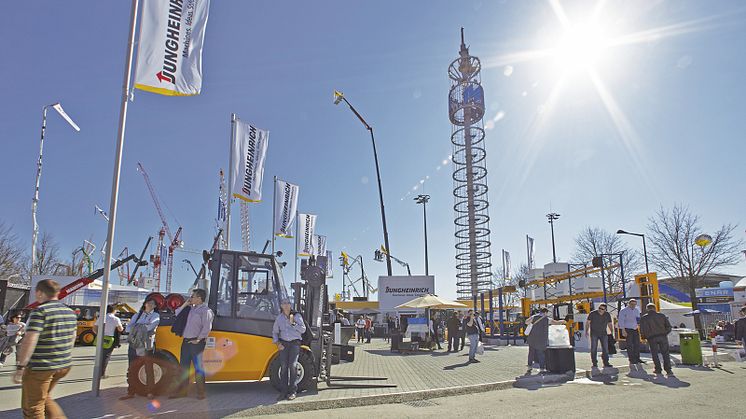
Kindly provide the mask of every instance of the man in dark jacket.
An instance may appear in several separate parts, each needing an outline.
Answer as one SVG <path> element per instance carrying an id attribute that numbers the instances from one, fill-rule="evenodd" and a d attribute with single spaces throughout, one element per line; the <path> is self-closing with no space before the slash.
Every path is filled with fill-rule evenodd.
<path id="1" fill-rule="evenodd" d="M 459 347 L 459 330 L 460 322 L 457 316 L 457 312 L 453 312 L 451 317 L 447 320 L 448 344 L 448 352 L 457 352 Z"/>
<path id="2" fill-rule="evenodd" d="M 735 338 L 737 342 L 740 341 L 746 350 L 746 308 L 743 308 L 739 311 L 741 318 L 735 322 Z"/>
<path id="3" fill-rule="evenodd" d="M 661 363 L 659 359 L 659 353 L 663 358 L 663 366 L 668 376 L 673 375 L 670 359 L 668 341 L 667 335 L 671 332 L 672 327 L 667 317 L 664 314 L 656 312 L 656 305 L 651 303 L 646 306 L 646 314 L 641 317 L 640 326 L 641 337 L 647 340 L 648 342 L 655 367 L 654 373 L 661 374 Z"/>

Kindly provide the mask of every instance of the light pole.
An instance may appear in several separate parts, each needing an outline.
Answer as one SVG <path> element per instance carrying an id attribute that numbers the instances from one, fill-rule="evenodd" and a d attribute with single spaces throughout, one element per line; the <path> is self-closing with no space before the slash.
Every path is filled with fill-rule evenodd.
<path id="1" fill-rule="evenodd" d="M 343 93 L 335 90 L 334 93 L 334 104 L 336 105 L 343 101 L 347 104 L 350 109 L 370 133 L 373 149 L 377 177 L 380 205 L 382 223 L 385 247 L 387 250 L 386 254 L 387 270 L 388 276 L 392 276 L 392 268 L 390 255 L 391 250 L 389 242 L 384 203 L 379 165 L 376 146 L 373 129 L 364 119 L 343 95 Z"/>
<path id="2" fill-rule="evenodd" d="M 430 198 L 430 195 L 420 194 L 414 199 L 417 204 L 422 204 L 423 206 L 424 235 L 424 240 L 425 262 L 425 275 L 429 276 L 428 250 L 427 228 L 426 205 Z"/>
<path id="3" fill-rule="evenodd" d="M 47 109 L 51 107 L 56 110 L 59 115 L 76 131 L 79 132 L 80 128 L 66 113 L 59 102 L 53 104 L 44 106 L 43 109 L 39 157 L 37 163 L 37 170 L 35 182 L 35 189 L 34 196 L 32 200 L 32 221 L 33 227 L 32 238 L 31 261 L 31 275 L 33 271 L 36 260 L 36 245 L 38 234 L 37 211 L 39 196 L 40 179 L 42 171 L 42 162 L 43 150 L 46 128 Z"/>
<path id="4" fill-rule="evenodd" d="M 546 215 L 546 216 L 551 227 L 552 248 L 553 254 L 553 263 L 557 262 L 556 256 L 555 241 L 553 225 L 554 225 L 554 221 L 558 220 L 560 216 L 560 214 L 556 213 L 550 213 Z"/>
<path id="5" fill-rule="evenodd" d="M 646 273 L 649 273 L 648 256 L 647 257 L 646 244 L 645 235 L 640 233 L 626 232 L 628 231 L 622 230 L 621 229 L 617 231 L 617 234 L 630 235 L 641 237 L 642 237 L 643 243 L 644 259 L 645 261 Z"/>

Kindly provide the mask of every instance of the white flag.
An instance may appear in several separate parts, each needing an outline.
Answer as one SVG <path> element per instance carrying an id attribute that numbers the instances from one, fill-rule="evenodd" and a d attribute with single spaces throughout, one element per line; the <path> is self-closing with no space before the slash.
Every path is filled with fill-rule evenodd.
<path id="1" fill-rule="evenodd" d="M 503 262 L 503 275 L 504 279 L 509 279 L 511 276 L 511 268 L 510 255 L 508 251 L 502 250 Z"/>
<path id="2" fill-rule="evenodd" d="M 280 237 L 289 238 L 293 238 L 292 229 L 296 215 L 298 202 L 299 186 L 277 179 L 275 185 L 275 205 L 274 212 L 276 221 L 274 234 Z"/>
<path id="3" fill-rule="evenodd" d="M 298 256 L 309 256 L 318 254 L 314 251 L 315 232 L 315 225 L 317 216 L 312 214 L 299 214 L 299 248 L 300 248 Z"/>
<path id="4" fill-rule="evenodd" d="M 533 270 L 534 266 L 534 258 L 535 248 L 534 239 L 526 235 L 527 242 L 528 268 Z"/>
<path id="5" fill-rule="evenodd" d="M 188 96 L 200 94 L 202 82 L 202 52 L 209 8 L 209 0 L 146 0 L 143 6 L 141 18 L 135 81 L 135 88 L 155 93 L 172 96 Z"/>
<path id="6" fill-rule="evenodd" d="M 269 135 L 269 131 L 259 129 L 250 124 L 245 123 L 237 119 L 236 123 L 233 155 L 235 160 L 231 165 L 233 183 L 231 187 L 232 196 L 248 202 L 261 202 L 262 196 L 261 190 L 263 178 Z"/>
<path id="7" fill-rule="evenodd" d="M 327 261 L 327 278 L 333 278 L 333 252 L 329 250 L 326 251 Z"/>
<path id="8" fill-rule="evenodd" d="M 326 256 L 326 243 L 327 237 L 319 235 L 314 235 L 313 246 L 314 256 Z"/>

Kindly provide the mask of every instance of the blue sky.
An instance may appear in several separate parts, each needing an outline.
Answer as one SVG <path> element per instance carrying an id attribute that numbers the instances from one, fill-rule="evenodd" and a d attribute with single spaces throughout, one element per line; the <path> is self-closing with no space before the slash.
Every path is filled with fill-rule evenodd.
<path id="1" fill-rule="evenodd" d="M 374 167 L 368 135 L 348 109 L 332 105 L 332 89 L 341 89 L 376 130 L 393 255 L 410 262 L 414 272 L 423 272 L 421 208 L 406 194 L 424 191 L 432 196 L 429 206 L 430 264 L 439 294 L 455 298 L 451 165 L 441 165 L 451 152 L 447 68 L 459 50 L 459 27 L 464 26 L 472 54 L 481 57 L 488 118 L 496 118 L 487 134 L 493 262 L 498 264 L 500 248 L 511 251 L 514 264 L 525 261 L 525 234 L 537 238 L 537 260 L 542 264 L 552 257 L 546 214 L 551 209 L 563 215 L 556 225 L 558 257 L 565 260 L 573 253 L 573 238 L 585 226 L 642 231 L 656 208 L 682 202 L 702 217 L 704 229 L 714 229 L 723 223 L 739 223 L 738 238 L 743 238 L 745 198 L 743 161 L 746 145 L 738 137 L 746 130 L 745 44 L 746 12 L 740 2 L 644 1 L 607 4 L 601 13 L 601 25 L 611 38 L 666 27 L 666 31 L 648 31 L 641 41 L 602 50 L 595 64 L 597 83 L 583 71 L 565 69 L 554 56 L 521 61 L 519 52 L 555 48 L 562 27 L 550 3 L 542 1 L 280 2 L 213 1 L 206 33 L 203 94 L 189 98 L 171 98 L 138 91 L 129 109 L 122 174 L 119 216 L 115 248 L 139 249 L 161 226 L 136 164 L 142 161 L 158 190 L 173 229 L 181 222 L 186 248 L 201 249 L 210 246 L 216 212 L 218 169 L 227 167 L 231 112 L 271 132 L 263 203 L 252 206 L 253 248 L 261 247 L 271 231 L 271 178 L 275 175 L 301 185 L 300 211 L 318 214 L 318 230 L 329 237 L 329 249 L 364 255 L 371 280 L 385 272 L 385 264 L 372 262 L 373 251 L 382 241 Z M 108 208 L 130 2 L 43 2 L 12 2 L 0 36 L 6 40 L 0 72 L 0 137 L 4 151 L 0 155 L 0 217 L 30 244 L 30 212 L 42 106 L 59 100 L 83 130 L 76 134 L 55 114 L 49 114 L 39 212 L 40 228 L 53 234 L 65 253 L 91 237 L 100 247 L 105 238 L 106 224 L 93 210 L 95 204 Z M 595 2 L 562 2 L 570 22 L 582 22 Z M 192 278 L 184 263 L 175 263 L 175 289 L 186 288 Z M 292 255 L 292 240 L 278 240 L 278 247 Z M 337 266 L 331 289 L 341 289 L 341 273 Z M 240 247 L 238 227 L 234 225 L 234 247 Z M 730 271 L 746 275 L 744 262 Z"/>

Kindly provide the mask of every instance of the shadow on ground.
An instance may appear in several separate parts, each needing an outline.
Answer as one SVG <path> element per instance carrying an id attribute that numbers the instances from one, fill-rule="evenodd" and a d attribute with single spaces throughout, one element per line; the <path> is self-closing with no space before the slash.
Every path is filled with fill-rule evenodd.
<path id="1" fill-rule="evenodd" d="M 207 386 L 207 396 L 203 401 L 192 397 L 176 399 L 170 399 L 166 396 L 157 396 L 152 400 L 140 396 L 124 401 L 118 399 L 127 393 L 125 387 L 102 389 L 99 397 L 95 397 L 89 392 L 62 397 L 55 399 L 69 418 L 85 418 L 116 417 L 124 416 L 135 417 L 175 417 L 188 415 L 188 419 L 198 419 L 228 416 L 248 409 L 288 402 L 277 400 L 278 393 L 265 383 L 257 382 L 245 383 L 213 383 Z M 2 412 L 4 417 L 22 417 L 21 408 Z M 317 394 L 316 390 L 299 393 L 296 400 L 301 401 L 304 397 Z"/>

